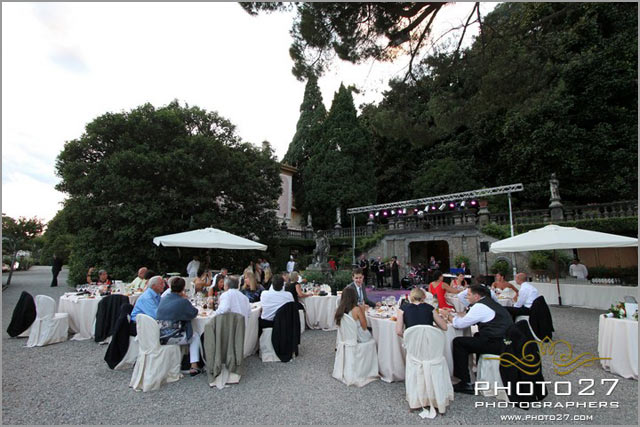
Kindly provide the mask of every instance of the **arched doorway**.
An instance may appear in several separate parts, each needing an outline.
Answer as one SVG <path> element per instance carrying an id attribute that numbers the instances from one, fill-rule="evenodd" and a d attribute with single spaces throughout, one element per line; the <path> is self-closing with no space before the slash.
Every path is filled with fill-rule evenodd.
<path id="1" fill-rule="evenodd" d="M 430 257 L 433 255 L 440 265 L 440 268 L 443 273 L 449 272 L 450 265 L 449 254 L 449 246 L 447 241 L 443 240 L 435 240 L 431 241 L 410 242 L 409 246 L 411 257 L 411 262 L 414 266 L 420 263 L 427 267 Z"/>

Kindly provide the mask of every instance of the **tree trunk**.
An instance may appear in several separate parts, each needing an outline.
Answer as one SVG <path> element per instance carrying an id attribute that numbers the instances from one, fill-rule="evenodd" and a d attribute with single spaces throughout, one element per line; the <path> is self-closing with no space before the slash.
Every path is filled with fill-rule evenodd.
<path id="1" fill-rule="evenodd" d="M 6 285 L 4 286 L 8 287 L 9 286 L 11 281 L 15 263 L 17 256 L 17 251 L 14 251 L 12 258 L 11 264 L 10 266 L 10 270 Z"/>

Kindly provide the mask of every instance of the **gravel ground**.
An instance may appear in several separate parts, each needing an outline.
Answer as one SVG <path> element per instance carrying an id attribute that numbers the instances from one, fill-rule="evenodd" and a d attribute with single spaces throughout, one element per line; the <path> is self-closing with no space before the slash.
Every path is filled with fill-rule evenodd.
<path id="1" fill-rule="evenodd" d="M 26 339 L 11 339 L 4 331 L 2 341 L 2 424 L 392 424 L 469 424 L 473 425 L 514 424 L 514 421 L 502 421 L 500 415 L 542 416 L 568 413 L 570 418 L 560 424 L 638 425 L 638 381 L 621 378 L 606 372 L 598 365 L 581 367 L 572 374 L 562 377 L 554 374 L 550 356 L 544 356 L 544 380 L 571 381 L 573 397 L 549 395 L 545 400 L 554 404 L 569 402 L 619 402 L 619 409 L 549 408 L 529 410 L 475 407 L 475 403 L 496 403 L 497 399 L 457 394 L 445 415 L 433 420 L 423 420 L 414 412 L 410 412 L 404 397 L 404 382 L 388 384 L 378 380 L 360 389 L 346 386 L 331 377 L 334 357 L 335 332 L 306 331 L 301 338 L 300 357 L 289 363 L 262 363 L 256 355 L 245 360 L 245 374 L 239 384 L 223 390 L 208 387 L 205 375 L 188 377 L 149 393 L 135 392 L 128 388 L 131 371 L 111 371 L 102 359 L 107 348 L 92 341 L 70 341 L 39 348 L 25 348 Z M 574 353 L 597 351 L 598 310 L 552 307 L 557 337 L 575 344 Z M 50 268 L 34 267 L 30 271 L 15 273 L 10 287 L 2 293 L 3 331 L 7 326 L 21 290 L 35 294 L 48 294 L 56 299 L 66 291 L 66 269 L 59 276 L 59 288 L 49 288 Z M 593 378 L 596 382 L 594 396 L 577 396 L 580 378 Z M 601 378 L 615 378 L 620 380 L 611 396 L 605 396 L 609 386 L 599 384 Z M 559 424 L 553 421 L 539 421 L 530 419 L 525 424 Z M 593 416 L 591 420 L 573 421 L 573 415 Z"/>

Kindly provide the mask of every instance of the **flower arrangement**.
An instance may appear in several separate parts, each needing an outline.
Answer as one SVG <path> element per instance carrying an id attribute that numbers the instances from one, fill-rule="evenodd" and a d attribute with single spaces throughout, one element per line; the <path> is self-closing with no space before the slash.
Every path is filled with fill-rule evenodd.
<path id="1" fill-rule="evenodd" d="M 616 319 L 622 319 L 626 318 L 626 313 L 625 306 L 623 302 L 618 302 L 618 303 L 614 305 L 612 304 L 608 312 L 612 314 L 613 315 L 608 317 L 618 318 Z M 637 318 L 637 312 L 636 314 L 636 320 Z"/>

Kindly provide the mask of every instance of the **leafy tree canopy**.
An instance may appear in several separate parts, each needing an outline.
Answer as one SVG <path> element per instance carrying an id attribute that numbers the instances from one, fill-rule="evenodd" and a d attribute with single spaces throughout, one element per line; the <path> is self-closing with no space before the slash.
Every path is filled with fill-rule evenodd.
<path id="1" fill-rule="evenodd" d="M 156 248 L 152 242 L 154 236 L 213 226 L 242 236 L 268 241 L 276 227 L 274 210 L 280 193 L 279 166 L 268 143 L 261 149 L 240 140 L 232 124 L 214 112 L 208 112 L 197 107 L 181 106 L 176 101 L 157 109 L 148 103 L 129 112 L 103 114 L 87 125 L 85 132 L 80 138 L 67 142 L 56 163 L 57 174 L 63 179 L 57 188 L 69 195 L 62 212 L 55 218 L 53 230 L 59 236 L 51 236 L 50 242 L 61 235 L 70 234 L 75 237 L 70 260 L 70 284 L 80 283 L 89 266 L 103 267 L 118 279 L 128 280 L 142 264 L 160 271 L 183 271 L 189 255 L 172 248 Z M 236 254 L 226 250 L 222 262 L 231 268 L 235 261 L 240 267 L 248 253 Z"/>
<path id="2" fill-rule="evenodd" d="M 406 2 L 378 3 L 372 2 L 346 3 L 310 3 L 304 2 L 286 3 L 240 2 L 241 6 L 250 14 L 256 15 L 260 12 L 270 12 L 296 9 L 297 13 L 291 32 L 294 40 L 290 48 L 290 55 L 294 61 L 293 74 L 301 80 L 323 74 L 334 54 L 341 59 L 355 63 L 370 59 L 387 61 L 395 58 L 401 53 L 408 52 L 413 58 L 424 42 L 426 37 L 431 30 L 434 19 L 446 2 L 428 2 L 416 3 Z"/>

